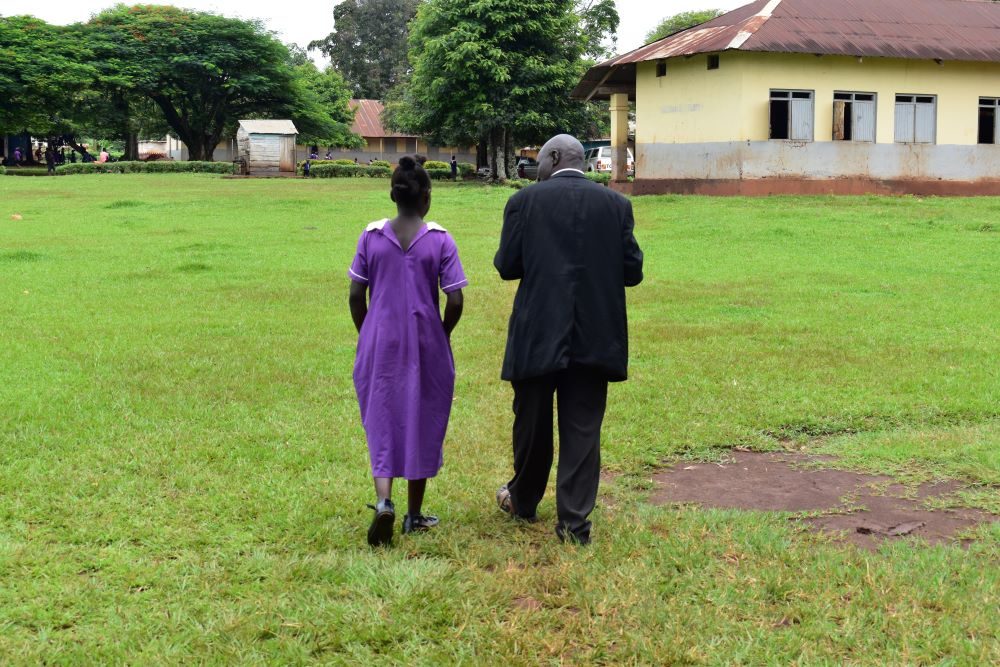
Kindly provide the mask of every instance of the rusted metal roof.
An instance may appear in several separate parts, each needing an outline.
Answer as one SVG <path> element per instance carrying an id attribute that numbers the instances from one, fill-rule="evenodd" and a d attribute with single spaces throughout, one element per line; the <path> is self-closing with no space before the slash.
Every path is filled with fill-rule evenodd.
<path id="1" fill-rule="evenodd" d="M 645 61 L 731 50 L 760 52 L 879 57 L 911 59 L 987 62 L 1000 62 L 1000 4 L 984 0 L 758 0 L 708 22 L 657 41 L 592 68 L 573 92 L 573 97 L 586 98 L 590 95 L 603 97 L 628 83 L 626 73 L 618 70 Z M 634 87 L 634 73 L 632 69 L 631 80 Z"/>
<path id="2" fill-rule="evenodd" d="M 351 99 L 350 108 L 355 111 L 355 117 L 352 126 L 352 132 L 366 138 L 415 138 L 415 135 L 389 132 L 384 127 L 381 119 L 384 107 L 380 101 L 368 99 Z"/>
<path id="3" fill-rule="evenodd" d="M 298 131 L 294 124 L 291 120 L 239 120 L 239 126 L 249 134 L 297 135 Z"/>

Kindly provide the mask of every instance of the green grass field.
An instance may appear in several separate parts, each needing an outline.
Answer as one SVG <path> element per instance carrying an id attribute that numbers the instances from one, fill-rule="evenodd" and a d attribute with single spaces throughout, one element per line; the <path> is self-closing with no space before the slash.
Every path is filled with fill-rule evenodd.
<path id="1" fill-rule="evenodd" d="M 947 476 L 975 485 L 966 503 L 1000 511 L 1000 199 L 841 198 L 724 199 L 665 197 L 635 199 L 638 238 L 646 253 L 646 281 L 630 293 L 632 380 L 612 388 L 604 442 L 605 467 L 620 475 L 602 488 L 591 549 L 563 547 L 553 537 L 554 502 L 545 500 L 539 525 L 513 526 L 494 507 L 493 492 L 509 475 L 510 388 L 498 379 L 513 284 L 500 282 L 491 265 L 508 190 L 441 184 L 430 215 L 456 236 L 470 280 L 464 318 L 453 338 L 459 378 L 443 473 L 429 487 L 427 509 L 443 518 L 435 533 L 403 538 L 387 553 L 372 553 L 364 543 L 372 491 L 351 376 L 355 338 L 347 307 L 346 268 L 365 223 L 393 214 L 383 180 L 222 180 L 211 176 L 138 176 L 0 179 L 0 663 L 545 664 L 987 664 L 1000 662 L 1000 527 L 980 528 L 970 549 L 896 542 L 873 554 L 803 530 L 785 516 L 651 506 L 645 502 L 652 466 L 684 456 L 717 459 L 735 445 L 840 454 L 850 468 L 891 472 L 913 482 Z"/>

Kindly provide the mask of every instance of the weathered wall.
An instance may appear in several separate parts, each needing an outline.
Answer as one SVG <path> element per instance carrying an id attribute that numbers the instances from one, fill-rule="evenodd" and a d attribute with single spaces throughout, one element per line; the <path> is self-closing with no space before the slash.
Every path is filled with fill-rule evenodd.
<path id="1" fill-rule="evenodd" d="M 743 141 L 690 144 L 638 144 L 640 169 L 636 178 L 649 179 L 749 179 L 775 178 L 832 179 L 848 176 L 879 180 L 921 180 L 972 181 L 986 179 L 1000 179 L 1000 146 L 983 146 L 884 144 L 836 142 Z"/>
<path id="2" fill-rule="evenodd" d="M 978 97 L 1000 97 L 1000 63 L 958 63 L 893 59 L 738 52 L 724 52 L 718 70 L 706 70 L 707 56 L 667 59 L 667 76 L 656 77 L 656 62 L 640 63 L 637 72 L 637 143 L 693 143 L 769 139 L 769 94 L 771 89 L 803 89 L 815 92 L 815 142 L 833 141 L 833 91 L 877 93 L 877 143 L 894 143 L 895 94 L 937 95 L 938 99 L 937 118 L 937 144 L 975 145 L 977 141 Z"/>

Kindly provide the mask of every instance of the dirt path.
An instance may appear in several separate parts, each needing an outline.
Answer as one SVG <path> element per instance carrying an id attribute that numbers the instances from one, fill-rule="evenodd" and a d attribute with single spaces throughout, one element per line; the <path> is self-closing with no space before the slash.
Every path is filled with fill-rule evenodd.
<path id="1" fill-rule="evenodd" d="M 929 509 L 925 503 L 952 495 L 966 487 L 956 482 L 925 484 L 914 490 L 896 482 L 891 477 L 815 467 L 817 463 L 831 460 L 792 453 L 759 453 L 734 451 L 726 464 L 702 463 L 680 463 L 653 476 L 657 486 L 650 501 L 655 504 L 692 503 L 708 507 L 781 512 L 824 513 L 817 517 L 808 517 L 801 519 L 816 530 L 836 533 L 860 547 L 874 549 L 884 540 L 915 536 L 932 544 L 952 541 L 956 534 L 982 523 L 1000 520 L 998 516 L 975 509 Z"/>

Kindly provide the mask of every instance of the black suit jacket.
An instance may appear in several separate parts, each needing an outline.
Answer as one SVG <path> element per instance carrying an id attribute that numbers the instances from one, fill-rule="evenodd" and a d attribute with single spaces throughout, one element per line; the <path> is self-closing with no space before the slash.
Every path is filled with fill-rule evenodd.
<path id="1" fill-rule="evenodd" d="M 502 379 L 512 381 L 534 378 L 574 366 L 590 367 L 606 376 L 612 382 L 627 379 L 628 343 L 625 288 L 642 282 L 643 255 L 633 235 L 634 222 L 631 201 L 610 189 L 592 182 L 579 172 L 565 171 L 516 193 L 506 205 L 501 241 L 494 263 L 503 280 L 520 280 L 510 321 Z"/>

